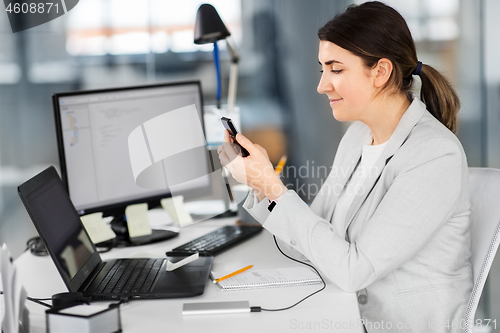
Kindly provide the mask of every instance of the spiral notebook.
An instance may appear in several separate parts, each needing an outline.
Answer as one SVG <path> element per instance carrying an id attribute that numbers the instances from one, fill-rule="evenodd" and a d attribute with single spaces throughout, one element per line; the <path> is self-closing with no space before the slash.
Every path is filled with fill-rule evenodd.
<path id="1" fill-rule="evenodd" d="M 320 277 L 313 271 L 306 267 L 290 267 L 288 268 L 284 268 L 260 270 L 253 270 L 251 269 L 245 272 L 219 282 L 217 285 L 223 290 L 239 290 L 278 287 L 283 287 L 316 284 L 321 283 Z M 223 276 L 225 273 L 212 272 L 212 276 L 215 278 Z"/>

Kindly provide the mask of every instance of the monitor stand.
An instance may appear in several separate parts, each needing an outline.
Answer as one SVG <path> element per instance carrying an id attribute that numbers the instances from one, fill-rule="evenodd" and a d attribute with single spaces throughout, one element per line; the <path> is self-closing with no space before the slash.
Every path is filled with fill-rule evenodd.
<path id="1" fill-rule="evenodd" d="M 123 215 L 119 215 L 114 217 L 110 224 L 111 227 L 117 236 L 115 239 L 96 244 L 97 247 L 123 247 L 141 245 L 158 242 L 178 236 L 178 232 L 174 231 L 158 229 L 153 229 L 152 234 L 144 236 L 131 238 L 129 235 L 126 221 L 124 220 Z"/>
<path id="2" fill-rule="evenodd" d="M 215 219 L 220 218 L 224 218 L 237 216 L 237 212 L 234 212 L 230 210 L 226 210 L 226 211 L 218 215 L 213 217 Z"/>
<path id="3" fill-rule="evenodd" d="M 234 199 L 233 194 L 231 188 L 229 184 L 229 181 L 227 177 L 223 171 L 223 176 L 225 180 L 225 183 L 229 198 L 229 201 L 228 201 L 224 199 L 225 208 L 224 212 L 218 215 L 213 217 L 214 218 L 224 218 L 237 216 L 237 211 L 232 211 L 231 209 L 231 205 L 234 204 Z"/>

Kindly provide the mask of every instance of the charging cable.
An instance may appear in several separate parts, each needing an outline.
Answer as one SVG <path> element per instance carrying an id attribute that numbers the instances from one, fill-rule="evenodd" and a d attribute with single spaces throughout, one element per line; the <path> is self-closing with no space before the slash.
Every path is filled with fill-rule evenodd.
<path id="1" fill-rule="evenodd" d="M 31 301 L 40 305 L 42 305 L 46 307 L 51 308 L 52 306 L 42 301 L 52 300 L 52 298 L 43 298 L 41 299 L 37 298 L 27 297 L 27 300 Z M 0 295 L 3 295 L 3 291 L 0 291 Z"/>
<path id="2" fill-rule="evenodd" d="M 292 308 L 314 295 L 320 292 L 326 288 L 326 284 L 324 280 L 321 275 L 315 267 L 310 264 L 304 262 L 289 256 L 282 251 L 278 244 L 276 237 L 273 235 L 274 240 L 276 245 L 278 249 L 281 253 L 282 255 L 291 260 L 302 264 L 307 266 L 311 268 L 317 273 L 321 280 L 323 284 L 323 286 L 319 289 L 300 300 L 294 304 L 284 308 L 273 309 L 269 309 L 263 308 L 259 306 L 254 306 L 250 308 L 252 313 L 253 312 L 257 312 L 266 311 L 272 312 L 281 311 L 287 310 Z"/>

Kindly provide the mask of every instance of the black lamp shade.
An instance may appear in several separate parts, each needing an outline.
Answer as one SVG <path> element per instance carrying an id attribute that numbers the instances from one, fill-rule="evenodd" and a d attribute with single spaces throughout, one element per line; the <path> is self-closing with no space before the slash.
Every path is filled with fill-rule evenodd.
<path id="1" fill-rule="evenodd" d="M 224 39 L 230 35 L 230 33 L 222 21 L 216 10 L 212 5 L 208 4 L 202 4 L 198 9 L 196 19 L 194 37 L 194 44 L 202 44 L 213 43 L 219 40 Z"/>

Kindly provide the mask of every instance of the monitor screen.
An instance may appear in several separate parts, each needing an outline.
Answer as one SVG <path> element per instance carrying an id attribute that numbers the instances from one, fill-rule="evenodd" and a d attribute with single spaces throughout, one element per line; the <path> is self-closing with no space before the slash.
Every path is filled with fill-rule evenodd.
<path id="1" fill-rule="evenodd" d="M 155 205 L 159 204 L 159 199 L 171 196 L 169 188 L 153 189 L 142 188 L 136 184 L 129 155 L 128 138 L 132 131 L 146 122 L 160 115 L 194 104 L 203 126 L 201 85 L 199 81 L 192 81 L 132 87 L 87 91 L 71 92 L 54 94 L 53 100 L 62 179 L 73 203 L 80 215 L 101 211 L 106 215 L 115 215 L 123 212 L 127 205 L 145 202 Z M 198 178 L 194 181 L 189 182 L 189 187 L 184 189 L 183 193 L 201 197 L 210 193 L 210 180 L 208 176 Z M 198 163 L 194 166 L 199 174 L 209 174 L 211 169 L 208 151 L 204 150 L 206 155 L 202 163 Z M 175 145 L 177 140 L 161 143 L 165 145 Z M 190 128 L 182 128 L 182 133 L 189 133 Z M 183 140 L 180 134 L 178 139 Z"/>

